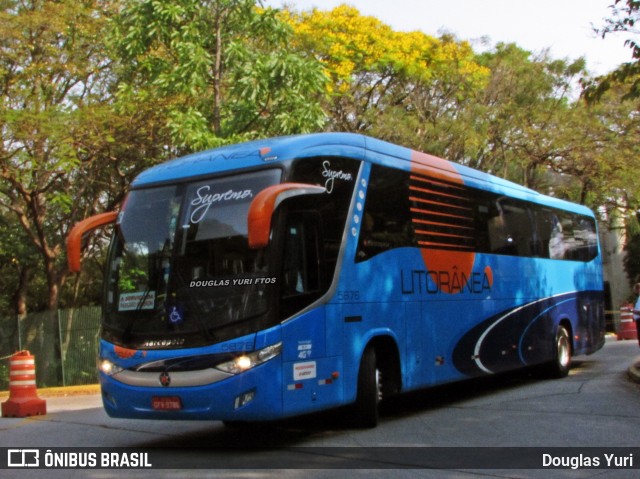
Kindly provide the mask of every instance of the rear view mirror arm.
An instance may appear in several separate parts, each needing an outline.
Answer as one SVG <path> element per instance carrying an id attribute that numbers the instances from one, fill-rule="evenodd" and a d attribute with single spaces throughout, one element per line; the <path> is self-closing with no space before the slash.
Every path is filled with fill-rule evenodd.
<path id="1" fill-rule="evenodd" d="M 269 242 L 269 238 L 273 214 L 277 207 L 285 200 L 296 196 L 327 193 L 325 187 L 300 183 L 283 183 L 268 187 L 258 193 L 251 203 L 248 214 L 248 235 L 249 247 L 253 249 L 258 249 L 266 247 Z"/>

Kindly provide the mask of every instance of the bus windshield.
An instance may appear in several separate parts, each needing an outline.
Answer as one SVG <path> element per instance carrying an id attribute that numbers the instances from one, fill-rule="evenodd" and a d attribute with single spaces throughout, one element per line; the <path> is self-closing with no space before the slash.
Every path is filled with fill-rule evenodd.
<path id="1" fill-rule="evenodd" d="M 280 181 L 281 172 L 278 168 L 229 177 L 201 180 L 186 184 L 155 187 L 131 191 L 118 221 L 110 252 L 103 333 L 110 341 L 132 348 L 176 347 L 195 346 L 219 341 L 224 336 L 235 336 L 257 330 L 247 322 L 259 320 L 268 310 L 267 290 L 274 282 L 268 266 L 266 249 L 254 250 L 249 248 L 247 240 L 247 214 L 250 203 L 259 191 Z"/>

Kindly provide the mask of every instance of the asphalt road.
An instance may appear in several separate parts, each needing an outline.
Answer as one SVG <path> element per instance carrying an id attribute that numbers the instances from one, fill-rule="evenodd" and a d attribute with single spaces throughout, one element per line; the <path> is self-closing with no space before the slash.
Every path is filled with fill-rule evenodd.
<path id="1" fill-rule="evenodd" d="M 457 384 L 399 396 L 386 403 L 380 425 L 374 430 L 356 430 L 347 426 L 342 413 L 325 414 L 248 428 L 228 428 L 218 422 L 144 421 L 113 419 L 106 416 L 97 395 L 47 399 L 48 415 L 24 419 L 0 418 L 0 447 L 18 448 L 51 447 L 126 447 L 133 451 L 146 448 L 261 447 L 294 449 L 294 460 L 289 456 L 284 466 L 291 469 L 251 469 L 252 465 L 260 464 L 260 452 L 235 455 L 234 468 L 246 463 L 247 469 L 184 470 L 120 471 L 121 475 L 140 477 L 243 477 L 247 478 L 426 477 L 462 478 L 493 477 L 505 478 L 524 477 L 538 478 L 559 477 L 638 478 L 638 469 L 520 470 L 464 470 L 390 469 L 396 461 L 399 467 L 407 467 L 398 456 L 386 458 L 384 449 L 375 449 L 353 470 L 302 469 L 315 461 L 312 455 L 299 454 L 299 447 L 311 447 L 312 454 L 344 450 L 330 448 L 358 448 L 365 451 L 369 448 L 426 447 L 534 447 L 539 448 L 640 447 L 640 386 L 628 379 L 627 370 L 640 354 L 637 342 L 609 339 L 604 348 L 593 356 L 575 358 L 570 377 L 558 380 L 548 380 L 521 373 Z M 0 472 L 1 477 L 92 477 L 99 478 L 118 476 L 117 470 L 40 470 L 36 471 L 8 470 Z M 211 457 L 211 450 L 199 449 L 191 456 L 196 462 Z M 633 460 L 640 466 L 640 455 Z"/>

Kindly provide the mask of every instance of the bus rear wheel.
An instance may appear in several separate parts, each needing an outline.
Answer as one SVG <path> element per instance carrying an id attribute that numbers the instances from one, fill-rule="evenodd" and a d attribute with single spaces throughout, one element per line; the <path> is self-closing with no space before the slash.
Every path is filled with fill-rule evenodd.
<path id="1" fill-rule="evenodd" d="M 555 335 L 554 350 L 554 357 L 552 361 L 548 366 L 547 371 L 549 375 L 554 378 L 562 378 L 567 376 L 571 367 L 572 357 L 571 337 L 569 331 L 565 325 L 559 325 Z"/>
<path id="2" fill-rule="evenodd" d="M 370 346 L 364 350 L 361 362 L 358 377 L 356 402 L 353 406 L 353 414 L 352 418 L 355 426 L 363 428 L 373 428 L 377 426 L 379 418 L 379 404 L 382 393 L 380 372 L 376 364 L 376 352 L 374 348 Z"/>

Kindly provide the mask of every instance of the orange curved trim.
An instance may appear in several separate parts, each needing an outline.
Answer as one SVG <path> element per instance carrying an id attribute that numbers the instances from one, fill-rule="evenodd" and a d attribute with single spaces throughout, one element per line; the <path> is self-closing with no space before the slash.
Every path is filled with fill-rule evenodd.
<path id="1" fill-rule="evenodd" d="M 82 239 L 84 234 L 102 226 L 115 222 L 118 214 L 117 212 L 108 212 L 92 216 L 75 224 L 69 234 L 66 242 L 69 271 L 76 273 L 80 272 L 81 268 L 81 261 Z"/>
<path id="2" fill-rule="evenodd" d="M 455 167 L 453 163 L 438 157 L 420 152 L 416 151 L 412 151 L 411 158 L 412 165 L 411 167 L 412 173 L 421 174 L 425 175 L 431 179 L 454 183 L 462 185 L 464 184 L 462 177 Z"/>
<path id="3" fill-rule="evenodd" d="M 248 237 L 249 247 L 253 249 L 257 249 L 265 247 L 268 245 L 273 213 L 279 204 L 285 199 L 296 196 L 310 194 L 319 194 L 327 192 L 324 187 L 314 185 L 299 183 L 284 183 L 268 187 L 258 193 L 251 203 L 248 213 Z"/>

